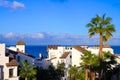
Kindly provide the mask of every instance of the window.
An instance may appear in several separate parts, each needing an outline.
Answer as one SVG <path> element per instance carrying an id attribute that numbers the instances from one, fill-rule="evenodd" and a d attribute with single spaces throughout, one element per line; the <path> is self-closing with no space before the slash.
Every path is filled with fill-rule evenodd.
<path id="1" fill-rule="evenodd" d="M 0 66 L 0 80 L 4 79 L 3 78 L 3 68 L 4 67 Z"/>
<path id="2" fill-rule="evenodd" d="M 16 55 L 14 55 L 14 59 L 16 59 Z"/>
<path id="3" fill-rule="evenodd" d="M 72 58 L 72 55 L 70 55 L 70 58 Z"/>
<path id="4" fill-rule="evenodd" d="M 64 62 L 63 58 L 61 61 L 62 62 Z"/>
<path id="5" fill-rule="evenodd" d="M 18 62 L 20 62 L 20 56 L 18 56 Z"/>
<path id="6" fill-rule="evenodd" d="M 13 69 L 9 69 L 9 77 L 13 77 Z"/>
<path id="7" fill-rule="evenodd" d="M 29 61 L 25 60 L 26 63 Z"/>

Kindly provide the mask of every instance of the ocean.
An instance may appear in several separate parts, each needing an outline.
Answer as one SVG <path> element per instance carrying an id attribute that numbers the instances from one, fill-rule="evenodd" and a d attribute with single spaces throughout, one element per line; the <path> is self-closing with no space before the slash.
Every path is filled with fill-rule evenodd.
<path id="1" fill-rule="evenodd" d="M 25 51 L 26 49 L 26 53 L 30 54 L 38 58 L 39 57 L 39 53 L 43 53 L 42 54 L 43 57 L 47 57 L 48 56 L 47 51 L 47 46 L 41 46 L 43 45 L 38 46 L 40 45 L 36 46 L 35 45 L 33 46 L 34 45 L 29 45 L 28 47 L 27 45 Z M 111 46 L 113 49 L 115 54 L 120 54 L 120 46 Z"/>

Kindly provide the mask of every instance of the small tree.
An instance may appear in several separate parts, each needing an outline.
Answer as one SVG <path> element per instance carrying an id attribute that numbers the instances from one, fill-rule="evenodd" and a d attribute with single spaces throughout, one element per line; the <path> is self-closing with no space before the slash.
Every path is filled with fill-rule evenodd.
<path id="1" fill-rule="evenodd" d="M 83 68 L 85 68 L 85 80 L 88 80 L 88 75 L 90 71 L 93 71 L 92 69 L 99 66 L 99 57 L 97 55 L 93 54 L 89 51 L 87 51 L 82 55 L 81 56 L 82 63 L 81 61 L 80 66 Z M 93 80 L 95 77 L 96 76 L 93 76 Z M 96 71 L 94 71 L 94 72 L 95 72 Z"/>
<path id="2" fill-rule="evenodd" d="M 109 73 L 109 71 L 113 70 L 112 64 L 113 65 L 117 63 L 115 59 L 115 56 L 108 51 L 109 52 L 103 52 L 102 60 L 103 58 L 102 63 L 99 68 L 102 73 L 101 74 L 101 78 L 102 80 L 105 79 L 109 78 L 109 80 L 110 80 L 112 74 Z"/>
<path id="3" fill-rule="evenodd" d="M 25 78 L 25 80 L 30 80 L 28 79 L 32 80 L 30 79 L 31 77 L 32 79 L 33 80 L 37 80 L 35 79 L 36 71 L 35 66 L 30 66 L 28 62 L 26 61 L 22 61 L 22 66 L 20 68 L 20 77 Z"/>
<path id="4" fill-rule="evenodd" d="M 76 74 L 76 80 L 85 80 L 85 73 L 84 69 L 82 69 L 78 70 L 78 72 Z"/>
<path id="5" fill-rule="evenodd" d="M 72 66 L 68 71 L 69 75 L 70 73 L 71 80 L 75 80 L 77 72 L 78 72 L 78 67 L 77 69 L 76 65 Z"/>
<path id="6" fill-rule="evenodd" d="M 64 63 L 59 63 L 58 62 L 56 71 L 59 79 L 61 80 L 61 79 L 64 75 L 65 67 L 65 63 L 63 62 Z"/>

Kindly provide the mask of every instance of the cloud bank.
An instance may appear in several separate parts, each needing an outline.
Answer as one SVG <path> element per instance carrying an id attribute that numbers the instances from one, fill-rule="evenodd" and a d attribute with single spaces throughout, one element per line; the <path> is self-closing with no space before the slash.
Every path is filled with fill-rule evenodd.
<path id="1" fill-rule="evenodd" d="M 9 45 L 15 45 L 18 40 L 22 40 L 28 45 L 98 45 L 99 43 L 99 38 L 96 36 L 92 38 L 88 38 L 88 36 L 86 35 L 74 35 L 67 33 L 63 33 L 55 34 L 48 32 L 40 32 L 32 34 L 24 33 L 17 33 L 9 32 L 11 33 L 1 34 L 0 35 L 0 43 L 5 43 Z M 112 37 L 107 43 L 111 45 L 120 45 L 120 36 L 114 36 L 116 37 Z"/>
<path id="2" fill-rule="evenodd" d="M 25 5 L 23 3 L 15 1 L 11 2 L 7 0 L 0 0 L 0 7 L 4 7 L 9 8 L 13 10 L 15 10 L 19 8 L 25 8 Z"/>

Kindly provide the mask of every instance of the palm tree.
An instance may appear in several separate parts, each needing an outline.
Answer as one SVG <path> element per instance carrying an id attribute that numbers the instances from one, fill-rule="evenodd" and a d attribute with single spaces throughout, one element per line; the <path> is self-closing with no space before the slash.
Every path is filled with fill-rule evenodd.
<path id="1" fill-rule="evenodd" d="M 88 75 L 91 70 L 94 70 L 92 69 L 99 66 L 99 59 L 97 55 L 93 54 L 89 51 L 85 51 L 87 52 L 84 52 L 83 56 L 82 54 L 81 57 L 82 62 L 80 64 L 82 68 L 85 68 L 85 80 L 88 80 Z M 96 77 L 94 76 L 93 76 L 94 78 Z"/>
<path id="2" fill-rule="evenodd" d="M 103 58 L 102 63 L 100 66 L 101 72 L 102 72 L 101 75 L 102 73 L 101 79 L 103 80 L 104 79 L 111 78 L 111 74 L 108 72 L 114 69 L 113 68 L 112 65 L 115 65 L 117 63 L 114 55 L 112 54 L 108 51 L 109 52 L 103 52 L 102 60 Z M 109 76 L 109 77 L 108 78 L 108 76 Z"/>
<path id="3" fill-rule="evenodd" d="M 71 80 L 75 80 L 76 74 L 78 70 L 78 69 L 75 65 L 71 67 L 68 71 L 69 75 L 70 73 Z"/>
<path id="4" fill-rule="evenodd" d="M 100 62 L 102 59 L 102 46 L 104 41 L 106 41 L 111 38 L 112 34 L 112 32 L 115 32 L 115 29 L 113 24 L 111 24 L 111 20 L 113 19 L 109 17 L 105 17 L 105 14 L 101 17 L 98 15 L 97 14 L 95 18 L 92 18 L 91 22 L 86 25 L 88 28 L 89 26 L 89 31 L 88 29 L 89 36 L 90 38 L 96 34 L 99 34 L 100 36 L 100 37 L 99 44 L 100 42 L 99 54 Z"/>
<path id="5" fill-rule="evenodd" d="M 30 66 L 28 62 L 26 61 L 22 61 L 22 67 L 20 69 L 20 77 L 25 78 L 25 80 L 29 80 L 27 79 L 32 78 L 32 80 L 35 80 L 36 71 L 35 66 Z"/>
<path id="6" fill-rule="evenodd" d="M 79 69 L 77 73 L 76 74 L 76 80 L 85 80 L 85 73 L 84 69 Z"/>
<path id="7" fill-rule="evenodd" d="M 57 66 L 57 73 L 58 73 L 60 77 L 62 77 L 66 74 L 64 74 L 65 68 L 65 63 L 63 61 L 62 63 L 58 63 Z"/>

